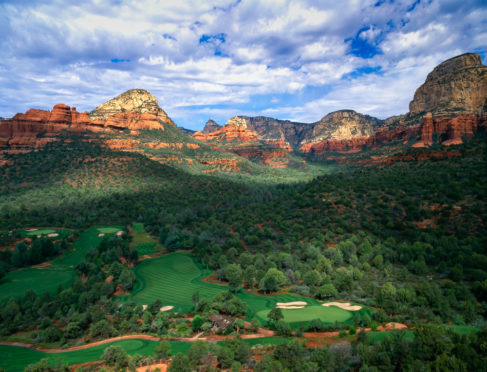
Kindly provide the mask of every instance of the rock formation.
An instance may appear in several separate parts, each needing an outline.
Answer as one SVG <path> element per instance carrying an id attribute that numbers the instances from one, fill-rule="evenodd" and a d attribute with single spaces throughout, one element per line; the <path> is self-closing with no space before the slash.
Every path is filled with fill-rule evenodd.
<path id="1" fill-rule="evenodd" d="M 224 141 L 230 141 L 253 142 L 257 141 L 258 139 L 257 133 L 253 131 L 248 129 L 245 119 L 237 116 L 230 119 L 220 130 L 206 134 L 200 131 L 193 134 L 193 137 L 199 140 L 207 142 L 211 141 L 215 141 L 219 142 Z"/>
<path id="2" fill-rule="evenodd" d="M 440 113 L 447 114 L 473 114 L 477 116 L 481 116 L 486 113 L 487 105 L 487 67 L 482 64 L 481 58 L 478 54 L 468 53 L 450 59 L 437 66 L 427 77 L 425 83 L 416 90 L 414 97 L 409 106 L 411 113 L 422 113 L 431 112 L 434 114 Z"/>
<path id="3" fill-rule="evenodd" d="M 162 109 L 158 106 L 156 98 L 145 90 L 135 89 L 126 92 L 100 106 L 89 114 L 87 112 L 81 113 L 72 107 L 62 104 L 55 105 L 51 111 L 31 109 L 24 114 L 16 114 L 13 118 L 0 121 L 0 148 L 7 149 L 26 149 L 39 147 L 48 142 L 56 141 L 58 136 L 65 130 L 70 132 L 81 133 L 88 131 L 95 132 L 108 132 L 129 130 L 130 134 L 137 135 L 139 130 L 146 129 L 164 130 L 164 125 L 175 125 Z"/>
<path id="4" fill-rule="evenodd" d="M 209 118 L 205 125 L 202 132 L 205 134 L 207 134 L 215 132 L 221 129 L 223 127 L 217 123 L 214 120 L 210 119 Z"/>

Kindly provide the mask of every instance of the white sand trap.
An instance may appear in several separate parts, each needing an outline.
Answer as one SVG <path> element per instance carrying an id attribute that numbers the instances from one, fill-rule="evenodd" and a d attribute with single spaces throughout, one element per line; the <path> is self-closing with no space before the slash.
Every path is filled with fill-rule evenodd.
<path id="1" fill-rule="evenodd" d="M 276 305 L 276 308 L 285 309 L 300 309 L 304 308 L 307 304 L 306 302 L 300 301 L 296 301 L 294 302 L 281 303 L 279 301 Z"/>
<path id="2" fill-rule="evenodd" d="M 98 237 L 102 237 L 106 234 L 103 233 L 100 233 L 99 232 Z"/>
<path id="3" fill-rule="evenodd" d="M 171 310 L 175 307 L 170 305 L 168 306 L 164 306 L 160 308 L 160 311 L 163 312 Z"/>
<path id="4" fill-rule="evenodd" d="M 30 232 L 39 230 L 37 228 L 33 228 L 31 229 L 27 229 L 26 231 Z"/>
<path id="5" fill-rule="evenodd" d="M 295 309 L 302 309 L 306 306 L 294 306 L 288 305 L 290 306 L 286 306 L 280 305 L 282 306 L 277 306 L 277 308 L 282 309 L 286 309 L 290 310 Z"/>
<path id="6" fill-rule="evenodd" d="M 352 311 L 358 311 L 362 309 L 362 306 L 358 305 L 352 305 L 351 303 L 343 302 L 328 302 L 330 303 L 325 303 L 321 305 L 326 307 L 331 306 L 335 306 L 345 310 Z"/>
<path id="7" fill-rule="evenodd" d="M 146 310 L 148 306 L 149 305 L 142 305 L 143 310 Z"/>
<path id="8" fill-rule="evenodd" d="M 52 233 L 48 234 L 48 237 L 57 237 L 60 235 L 57 233 Z"/>
<path id="9" fill-rule="evenodd" d="M 37 235 L 37 238 L 41 238 L 41 235 Z"/>
<path id="10" fill-rule="evenodd" d="M 306 302 L 302 301 L 297 301 L 293 302 L 291 302 L 283 303 L 279 302 L 275 305 L 280 306 L 306 306 L 307 304 Z"/>
<path id="11" fill-rule="evenodd" d="M 118 231 L 117 230 L 116 235 L 119 236 L 123 235 L 124 231 Z"/>

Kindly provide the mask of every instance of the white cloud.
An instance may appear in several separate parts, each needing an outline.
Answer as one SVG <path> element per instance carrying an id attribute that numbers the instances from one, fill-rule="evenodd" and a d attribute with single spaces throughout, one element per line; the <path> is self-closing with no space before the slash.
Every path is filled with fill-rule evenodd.
<path id="1" fill-rule="evenodd" d="M 413 0 L 401 0 L 374 7 L 376 0 L 323 1 L 301 0 L 238 1 L 231 0 L 203 1 L 198 0 L 121 2 L 117 5 L 102 1 L 89 1 L 70 4 L 60 0 L 23 2 L 8 0 L 0 4 L 0 51 L 0 116 L 9 116 L 32 107 L 50 108 L 60 101 L 88 111 L 129 88 L 138 87 L 147 89 L 157 96 L 163 108 L 181 125 L 202 125 L 204 115 L 264 114 L 304 121 L 316 121 L 331 110 L 349 108 L 382 117 L 405 112 L 414 92 L 434 66 L 443 60 L 473 49 L 487 52 L 487 7 L 473 0 L 463 0 L 420 2 L 411 10 Z M 350 54 L 351 40 L 358 34 L 359 38 L 377 46 L 383 52 L 367 60 Z M 225 41 L 199 43 L 202 36 L 220 35 Z M 363 67 L 380 68 L 380 74 L 360 75 Z M 281 95 L 296 95 L 298 104 Z M 112 59 L 131 60 L 123 63 L 110 63 Z M 303 101 L 309 88 L 315 92 Z M 269 107 L 259 105 L 260 99 L 268 103 Z"/>

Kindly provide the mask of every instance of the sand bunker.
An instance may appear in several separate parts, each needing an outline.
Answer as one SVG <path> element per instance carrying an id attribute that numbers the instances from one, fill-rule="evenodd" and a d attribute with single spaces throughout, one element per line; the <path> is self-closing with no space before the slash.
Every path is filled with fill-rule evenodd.
<path id="1" fill-rule="evenodd" d="M 279 301 L 276 305 L 276 308 L 285 309 L 300 309 L 304 308 L 307 304 L 306 302 L 300 301 L 296 301 L 294 302 L 281 303 Z"/>
<path id="2" fill-rule="evenodd" d="M 57 233 L 51 233 L 46 236 L 50 237 L 57 237 L 60 235 Z"/>
<path id="3" fill-rule="evenodd" d="M 31 229 L 27 229 L 26 231 L 30 232 L 39 230 L 37 228 L 33 228 Z"/>
<path id="4" fill-rule="evenodd" d="M 102 237 L 106 234 L 103 233 L 100 233 L 99 232 L 98 237 Z"/>
<path id="5" fill-rule="evenodd" d="M 118 231 L 117 230 L 116 235 L 119 236 L 123 235 L 124 232 L 122 231 Z"/>
<path id="6" fill-rule="evenodd" d="M 330 303 L 325 303 L 321 305 L 326 307 L 331 306 L 335 306 L 345 310 L 352 311 L 358 311 L 362 309 L 362 306 L 356 305 L 352 305 L 351 303 L 345 302 L 328 302 Z"/>
<path id="7" fill-rule="evenodd" d="M 175 307 L 170 305 L 168 306 L 164 306 L 160 308 L 160 311 L 163 312 L 171 310 Z M 148 306 L 149 305 L 142 305 L 143 310 L 146 310 Z"/>

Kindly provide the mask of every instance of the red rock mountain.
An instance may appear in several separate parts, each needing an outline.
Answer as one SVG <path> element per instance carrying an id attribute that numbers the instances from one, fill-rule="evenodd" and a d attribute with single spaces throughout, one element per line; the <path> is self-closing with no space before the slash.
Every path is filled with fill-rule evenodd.
<path id="1" fill-rule="evenodd" d="M 64 131 L 79 133 L 88 132 L 114 132 L 127 130 L 136 136 L 139 130 L 146 129 L 164 130 L 164 124 L 176 126 L 163 110 L 158 106 L 157 99 L 144 90 L 140 89 L 134 89 L 128 91 L 100 106 L 90 113 L 79 113 L 76 108 L 61 104 L 55 105 L 51 111 L 31 109 L 24 114 L 16 114 L 13 118 L 0 121 L 0 149 L 26 149 L 39 147 L 48 142 L 56 141 L 59 135 Z"/>

